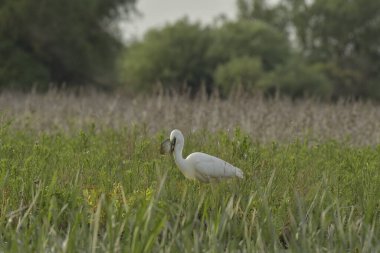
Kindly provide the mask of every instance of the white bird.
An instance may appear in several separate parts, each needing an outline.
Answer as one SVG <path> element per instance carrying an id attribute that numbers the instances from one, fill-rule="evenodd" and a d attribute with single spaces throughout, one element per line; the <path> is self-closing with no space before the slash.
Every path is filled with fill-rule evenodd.
<path id="1" fill-rule="evenodd" d="M 184 137 L 180 130 L 174 129 L 170 135 L 170 139 L 165 140 L 161 145 L 161 153 L 173 153 L 174 159 L 176 164 L 179 168 L 186 178 L 194 180 L 196 179 L 202 182 L 206 182 L 207 183 L 213 180 L 219 181 L 220 179 L 237 177 L 243 179 L 244 176 L 242 170 L 232 165 L 225 161 L 213 156 L 201 152 L 197 152 L 190 154 L 185 160 L 182 156 L 182 153 L 184 145 Z"/>

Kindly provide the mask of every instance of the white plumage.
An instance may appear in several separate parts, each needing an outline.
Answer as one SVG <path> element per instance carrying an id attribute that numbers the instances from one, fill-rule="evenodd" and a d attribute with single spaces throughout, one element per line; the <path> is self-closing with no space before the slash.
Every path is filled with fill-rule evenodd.
<path id="1" fill-rule="evenodd" d="M 218 158 L 204 153 L 199 152 L 191 153 L 185 160 L 182 156 L 182 153 L 184 145 L 184 138 L 180 130 L 174 129 L 170 135 L 170 139 L 163 142 L 161 146 L 161 152 L 163 153 L 172 152 L 174 157 L 175 162 L 179 168 L 186 178 L 195 180 L 196 179 L 202 182 L 209 182 L 213 180 L 219 181 L 220 179 L 237 177 L 242 179 L 244 176 L 242 171 L 238 168 Z M 170 149 L 168 144 L 170 140 Z"/>

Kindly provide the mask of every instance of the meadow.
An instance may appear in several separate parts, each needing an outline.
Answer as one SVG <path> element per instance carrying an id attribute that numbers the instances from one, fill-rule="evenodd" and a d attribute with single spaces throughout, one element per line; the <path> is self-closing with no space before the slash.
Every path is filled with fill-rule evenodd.
<path id="1" fill-rule="evenodd" d="M 93 92 L 86 94 L 62 93 L 53 90 L 46 94 L 0 93 L 0 252 L 379 252 L 380 246 L 380 106 L 367 102 L 340 101 L 328 104 L 311 99 L 293 101 L 283 98 L 265 99 L 261 96 L 250 98 L 238 93 L 225 101 L 216 97 L 191 99 L 184 95 L 141 97 L 131 98 Z M 173 128 L 180 128 L 185 135 L 185 154 L 201 151 L 220 157 L 242 169 L 245 174 L 244 180 L 231 180 L 216 184 L 204 184 L 187 180 L 176 167 L 171 157 L 159 155 L 160 142 L 167 138 Z"/>

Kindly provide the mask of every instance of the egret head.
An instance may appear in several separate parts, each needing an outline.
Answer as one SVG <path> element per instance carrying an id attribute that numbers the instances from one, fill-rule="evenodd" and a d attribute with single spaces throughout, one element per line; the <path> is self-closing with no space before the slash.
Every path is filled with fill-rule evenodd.
<path id="1" fill-rule="evenodd" d="M 176 129 L 175 129 L 171 132 L 170 137 L 171 149 L 171 153 L 173 152 L 176 146 L 179 146 L 184 144 L 184 138 L 180 130 Z"/>
<path id="2" fill-rule="evenodd" d="M 184 138 L 180 130 L 175 129 L 175 130 L 172 131 L 170 135 L 170 139 L 166 139 L 161 145 L 161 151 L 160 149 L 161 154 L 165 154 L 169 153 L 171 154 L 173 153 L 176 146 L 179 146 L 184 144 Z"/>

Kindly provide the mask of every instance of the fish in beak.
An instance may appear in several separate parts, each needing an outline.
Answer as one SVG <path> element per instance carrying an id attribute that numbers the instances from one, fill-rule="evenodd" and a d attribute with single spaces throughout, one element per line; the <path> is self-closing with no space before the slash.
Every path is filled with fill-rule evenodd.
<path id="1" fill-rule="evenodd" d="M 167 139 L 161 143 L 160 154 L 166 154 L 171 153 L 169 154 L 173 153 L 176 140 L 175 138 L 172 143 L 171 141 L 170 143 L 170 139 Z"/>

